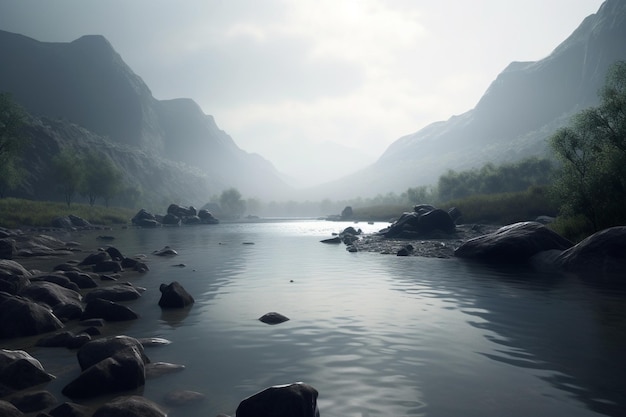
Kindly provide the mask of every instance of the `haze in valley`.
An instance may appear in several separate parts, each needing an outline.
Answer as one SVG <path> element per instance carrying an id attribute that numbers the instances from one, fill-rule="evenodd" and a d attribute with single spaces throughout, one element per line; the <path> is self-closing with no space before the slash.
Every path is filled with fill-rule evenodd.
<path id="1" fill-rule="evenodd" d="M 459 0 L 419 1 L 366 0 L 360 1 L 323 1 L 190 0 L 178 2 L 159 0 L 109 1 L 61 0 L 45 2 L 33 0 L 4 0 L 0 6 L 0 28 L 47 42 L 69 42 L 87 34 L 103 34 L 131 68 L 147 83 L 156 99 L 190 97 L 244 150 L 262 155 L 300 187 L 319 184 L 353 172 L 374 162 L 392 142 L 429 124 L 472 109 L 493 80 L 511 61 L 535 61 L 545 57 L 578 26 L 585 17 L 596 12 L 602 0 L 484 0 L 468 2 Z"/>

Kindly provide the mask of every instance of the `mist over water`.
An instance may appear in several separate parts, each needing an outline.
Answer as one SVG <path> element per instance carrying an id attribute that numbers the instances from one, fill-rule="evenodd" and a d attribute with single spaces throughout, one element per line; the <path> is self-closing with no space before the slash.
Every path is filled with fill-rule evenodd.
<path id="1" fill-rule="evenodd" d="M 346 252 L 343 245 L 324 245 L 318 241 L 352 224 L 317 221 L 281 222 L 113 231 L 114 245 L 127 256 L 148 253 L 149 273 L 132 277 L 133 284 L 148 288 L 140 299 L 128 304 L 142 316 L 139 320 L 109 326 L 106 330 L 137 337 L 163 337 L 173 343 L 145 350 L 151 360 L 185 364 L 186 370 L 147 381 L 141 394 L 161 404 L 166 393 L 179 388 L 206 394 L 205 402 L 169 409 L 170 417 L 233 414 L 240 400 L 270 385 L 302 381 L 313 385 L 320 393 L 318 401 L 321 416 L 571 416 L 624 415 L 626 384 L 626 310 L 623 291 L 604 291 L 584 285 L 575 278 L 537 273 L 521 268 L 492 268 L 455 259 L 435 259 Z M 57 379 L 46 387 L 56 395 L 78 372 L 74 351 L 38 348 L 31 351 Z M 197 300 L 190 310 L 162 311 L 158 306 L 160 284 L 179 281 Z M 256 320 L 272 310 L 284 314 L 291 319 L 274 327 Z M 180 254 L 171 258 L 160 258 L 149 254 L 169 244 Z M 79 235 L 85 250 L 98 245 L 94 235 Z M 357 224 L 368 232 L 378 230 L 382 225 Z"/>

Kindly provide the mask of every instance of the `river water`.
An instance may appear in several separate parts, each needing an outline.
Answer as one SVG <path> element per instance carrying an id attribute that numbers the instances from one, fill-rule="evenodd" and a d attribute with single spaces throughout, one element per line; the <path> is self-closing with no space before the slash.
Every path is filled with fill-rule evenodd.
<path id="1" fill-rule="evenodd" d="M 146 253 L 149 273 L 128 275 L 132 282 L 147 289 L 140 299 L 127 304 L 141 315 L 140 320 L 109 325 L 106 331 L 136 337 L 159 337 L 171 340 L 171 344 L 145 350 L 152 361 L 185 364 L 185 370 L 149 380 L 139 393 L 161 404 L 167 392 L 180 389 L 197 391 L 206 395 L 204 402 L 169 408 L 169 416 L 214 416 L 222 412 L 233 416 L 240 400 L 270 385 L 304 381 L 319 390 L 318 405 L 322 416 L 468 416 L 626 416 L 626 291 L 589 286 L 575 277 L 502 266 L 495 268 L 456 259 L 438 259 L 346 252 L 344 245 L 328 245 L 318 242 L 352 224 L 302 220 L 171 228 L 113 230 L 113 245 L 127 256 Z M 61 398 L 61 388 L 77 375 L 78 367 L 74 352 L 61 348 L 28 348 L 57 379 L 45 387 Z M 181 311 L 162 311 L 158 305 L 160 283 L 180 282 L 196 300 L 192 308 Z M 273 327 L 258 321 L 259 316 L 274 311 L 285 314 L 291 320 Z M 96 232 L 76 236 L 86 251 L 99 245 Z M 179 255 L 165 258 L 150 254 L 168 244 Z M 384 228 L 384 224 L 357 224 L 367 232 Z"/>

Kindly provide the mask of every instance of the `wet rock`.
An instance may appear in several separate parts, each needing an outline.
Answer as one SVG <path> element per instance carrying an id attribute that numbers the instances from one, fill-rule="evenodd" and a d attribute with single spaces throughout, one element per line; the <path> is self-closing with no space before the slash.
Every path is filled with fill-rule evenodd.
<path id="1" fill-rule="evenodd" d="M 284 417 L 319 417 L 319 411 L 317 405 L 318 391 L 310 385 L 302 383 L 295 383 L 293 384 L 276 386 L 270 387 L 254 395 L 243 400 L 239 405 L 236 411 L 236 417 L 257 417 L 261 416 Z"/>
<path id="2" fill-rule="evenodd" d="M 43 410 L 56 404 L 57 402 L 56 398 L 49 391 L 35 391 L 33 392 L 19 393 L 8 398 L 8 401 L 21 411 L 25 413 L 29 413 Z"/>
<path id="3" fill-rule="evenodd" d="M 80 318 L 83 312 L 82 297 L 78 292 L 68 289 L 54 283 L 43 281 L 38 282 L 33 282 L 27 287 L 22 290 L 19 295 L 26 297 L 36 302 L 45 304 L 52 308 L 54 315 L 62 320 L 70 320 Z"/>
<path id="4" fill-rule="evenodd" d="M 5 338 L 29 336 L 40 334 L 60 329 L 64 326 L 61 321 L 47 308 L 26 298 L 5 293 L 0 292 L 0 338 Z"/>
<path id="5" fill-rule="evenodd" d="M 29 278 L 33 275 L 23 267 L 20 263 L 10 260 L 4 259 L 0 259 L 0 274 L 12 275 L 23 276 Z"/>
<path id="6" fill-rule="evenodd" d="M 321 243 L 330 244 L 338 244 L 342 243 L 342 241 L 341 237 L 337 236 L 336 237 L 325 239 L 320 241 Z"/>
<path id="7" fill-rule="evenodd" d="M 51 274 L 38 274 L 32 277 L 31 278 L 31 282 L 39 282 L 43 281 L 55 284 L 62 287 L 73 291 L 78 292 L 80 289 L 77 284 L 73 283 L 64 273 L 53 273 Z"/>
<path id="8" fill-rule="evenodd" d="M 96 298 L 88 302 L 80 319 L 83 320 L 94 318 L 101 318 L 107 321 L 122 321 L 138 319 L 139 315 L 128 307 L 114 302 Z"/>
<path id="9" fill-rule="evenodd" d="M 141 297 L 141 294 L 132 286 L 121 284 L 115 285 L 109 287 L 99 288 L 92 290 L 85 295 L 85 301 L 89 302 L 98 298 L 105 300 L 116 302 L 135 300 Z"/>
<path id="10" fill-rule="evenodd" d="M 111 260 L 106 260 L 108 261 L 103 261 L 96 264 L 92 266 L 92 268 L 93 272 L 97 273 L 108 272 L 118 272 L 122 271 L 122 268 L 120 262 L 115 261 Z"/>
<path id="11" fill-rule="evenodd" d="M 160 286 L 161 297 L 158 304 L 162 308 L 183 308 L 191 305 L 195 302 L 193 298 L 176 280 L 168 285 L 162 283 Z"/>
<path id="12" fill-rule="evenodd" d="M 260 321 L 267 324 L 274 325 L 282 323 L 289 320 L 289 318 L 279 313 L 275 312 L 269 312 L 260 317 L 259 320 Z"/>
<path id="13" fill-rule="evenodd" d="M 170 256 L 179 254 L 177 252 L 177 251 L 168 246 L 165 246 L 165 247 L 159 250 L 153 251 L 153 254 L 157 256 Z"/>
<path id="14" fill-rule="evenodd" d="M 588 237 L 576 245 L 566 250 L 558 257 L 556 261 L 559 266 L 568 271 L 588 273 L 591 272 L 602 274 L 621 274 L 622 279 L 626 274 L 626 226 L 619 226 L 606 229 L 596 233 Z"/>
<path id="15" fill-rule="evenodd" d="M 20 350 L 12 350 L 0 349 L 0 384 L 14 390 L 22 390 L 47 382 L 51 381 L 54 377 L 46 372 L 40 362 L 24 351 Z"/>
<path id="16" fill-rule="evenodd" d="M 5 417 L 24 417 L 24 413 L 22 412 L 9 402 L 4 400 L 0 400 L 0 416 Z"/>
<path id="17" fill-rule="evenodd" d="M 161 377 L 160 376 L 176 372 L 179 372 L 185 369 L 185 365 L 162 362 L 156 362 L 152 363 L 145 364 L 146 379 Z"/>
<path id="18" fill-rule="evenodd" d="M 195 391 L 183 390 L 177 390 L 169 392 L 165 395 L 163 400 L 166 405 L 173 406 L 182 406 L 198 402 L 205 400 L 206 396 L 203 394 Z"/>
<path id="19" fill-rule="evenodd" d="M 111 260 L 111 258 L 108 253 L 103 251 L 101 251 L 94 253 L 90 254 L 82 260 L 79 264 L 79 265 L 84 266 L 95 265 L 105 261 Z"/>
<path id="20" fill-rule="evenodd" d="M 0 241 L 0 259 L 4 259 L 11 260 L 17 252 L 17 248 L 16 243 L 14 239 L 6 238 L 2 238 Z"/>
<path id="21" fill-rule="evenodd" d="M 526 262 L 534 255 L 540 252 L 553 249 L 564 250 L 574 246 L 571 242 L 539 223 L 535 222 L 522 222 L 505 226 L 492 233 L 477 237 L 464 242 L 454 253 L 456 257 L 482 260 L 488 262 L 499 263 L 503 262 L 514 263 Z"/>
<path id="22" fill-rule="evenodd" d="M 91 417 L 92 411 L 90 408 L 77 404 L 68 402 L 64 402 L 58 406 L 48 411 L 48 414 L 53 417 Z"/>

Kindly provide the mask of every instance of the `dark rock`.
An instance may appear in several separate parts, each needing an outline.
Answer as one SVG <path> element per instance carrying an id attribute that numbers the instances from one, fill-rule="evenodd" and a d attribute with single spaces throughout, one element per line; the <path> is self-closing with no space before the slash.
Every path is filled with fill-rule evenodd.
<path id="1" fill-rule="evenodd" d="M 337 236 L 336 237 L 325 239 L 320 241 L 321 243 L 330 244 L 338 244 L 342 243 L 342 241 L 341 237 Z"/>
<path id="2" fill-rule="evenodd" d="M 317 404 L 318 391 L 310 385 L 302 383 L 293 384 L 270 387 L 254 395 L 243 400 L 239 405 L 236 411 L 236 417 L 258 417 L 262 416 L 283 417 L 319 417 L 319 412 Z"/>
<path id="3" fill-rule="evenodd" d="M 455 230 L 455 223 L 449 213 L 441 209 L 435 209 L 420 215 L 418 223 L 418 232 L 423 233 L 430 233 L 436 230 L 439 230 L 448 233 L 453 233 Z"/>
<path id="4" fill-rule="evenodd" d="M 81 405 L 68 402 L 65 402 L 47 412 L 51 417 L 91 417 L 92 411 L 90 408 Z"/>
<path id="5" fill-rule="evenodd" d="M 66 216 L 61 216 L 53 219 L 51 223 L 52 227 L 63 229 L 73 229 L 74 227 L 71 220 Z"/>
<path id="6" fill-rule="evenodd" d="M 206 209 L 202 209 L 198 212 L 198 216 L 201 220 L 203 224 L 218 224 L 219 220 L 213 216 L 211 212 L 210 212 Z"/>
<path id="7" fill-rule="evenodd" d="M 97 273 L 106 272 L 119 272 L 123 270 L 121 266 L 120 262 L 115 261 L 111 260 L 107 260 L 109 261 L 104 261 L 97 264 L 92 267 L 93 272 Z"/>
<path id="8" fill-rule="evenodd" d="M 62 274 L 65 276 L 80 289 L 88 289 L 98 287 L 98 285 L 94 278 L 92 278 L 89 274 L 75 271 L 67 271 Z"/>
<path id="9" fill-rule="evenodd" d="M 84 228 L 88 228 L 92 227 L 91 223 L 90 223 L 86 220 L 78 216 L 71 214 L 68 217 L 74 227 Z"/>
<path id="10" fill-rule="evenodd" d="M 181 218 L 193 216 L 197 216 L 197 211 L 192 205 L 188 208 L 176 204 L 172 204 L 167 208 L 167 213 L 175 216 Z"/>
<path id="11" fill-rule="evenodd" d="M 98 327 L 94 326 L 89 326 L 91 327 L 86 327 L 86 328 L 81 331 L 91 336 L 95 336 L 103 334 L 102 333 Z"/>
<path id="12" fill-rule="evenodd" d="M 153 251 L 153 254 L 157 256 L 165 256 L 176 255 L 178 254 L 177 251 L 168 246 L 165 246 L 165 247 L 159 250 L 157 250 Z"/>
<path id="13" fill-rule="evenodd" d="M 147 347 L 163 346 L 171 344 L 171 341 L 163 338 L 153 337 L 149 337 L 151 338 L 141 338 L 137 339 L 142 346 Z"/>
<path id="14" fill-rule="evenodd" d="M 69 340 L 66 347 L 69 349 L 77 349 L 83 346 L 92 340 L 91 335 L 85 332 L 82 332 L 78 334 L 73 338 Z"/>
<path id="15" fill-rule="evenodd" d="M 61 271 L 65 272 L 69 271 L 82 272 L 82 270 L 78 267 L 69 263 L 64 263 L 62 264 L 57 265 L 51 270 L 56 271 Z"/>
<path id="16" fill-rule="evenodd" d="M 259 318 L 260 321 L 267 324 L 273 325 L 282 323 L 289 320 L 289 318 L 279 313 L 275 312 L 269 312 Z"/>
<path id="17" fill-rule="evenodd" d="M 67 347 L 70 342 L 75 336 L 72 332 L 64 331 L 65 332 L 58 333 L 43 337 L 36 342 L 36 346 L 43 347 Z"/>
<path id="18" fill-rule="evenodd" d="M 26 297 L 36 302 L 45 304 L 52 308 L 53 314 L 62 320 L 65 319 L 69 320 L 80 318 L 83 312 L 82 299 L 81 295 L 77 292 L 47 281 L 41 281 L 39 282 L 33 282 L 27 287 L 22 290 L 19 295 Z"/>
<path id="19" fill-rule="evenodd" d="M 5 417 L 23 417 L 25 416 L 23 412 L 22 412 L 9 402 L 5 400 L 0 400 L 0 416 Z"/>
<path id="20" fill-rule="evenodd" d="M 134 300 L 140 298 L 141 294 L 132 286 L 121 284 L 102 288 L 98 288 L 88 292 L 85 296 L 85 301 L 89 302 L 97 298 L 116 302 Z"/>
<path id="21" fill-rule="evenodd" d="M 173 214 L 167 213 L 163 218 L 163 224 L 166 225 L 179 225 L 181 224 L 181 220 L 180 218 Z"/>
<path id="22" fill-rule="evenodd" d="M 347 206 L 342 210 L 341 215 L 341 219 L 344 220 L 349 220 L 353 218 L 353 210 L 351 206 Z"/>
<path id="23" fill-rule="evenodd" d="M 132 396 L 126 397 L 118 398 L 98 408 L 92 417 L 167 417 L 166 413 L 155 403 L 141 396 Z"/>
<path id="24" fill-rule="evenodd" d="M 67 289 L 77 292 L 80 290 L 77 284 L 73 283 L 65 273 L 54 273 L 50 274 L 36 275 L 31 278 L 31 282 L 45 282 L 52 283 Z"/>
<path id="25" fill-rule="evenodd" d="M 478 259 L 490 262 L 526 262 L 534 255 L 540 252 L 553 249 L 565 250 L 573 246 L 571 242 L 537 222 L 521 222 L 502 227 L 495 232 L 468 240 L 455 250 L 455 256 L 462 258 Z"/>
<path id="26" fill-rule="evenodd" d="M 120 251 L 116 248 L 112 246 L 110 246 L 105 249 L 105 252 L 109 255 L 112 260 L 119 261 L 123 261 L 124 257 Z"/>
<path id="27" fill-rule="evenodd" d="M 143 346 L 137 339 L 127 336 L 121 335 L 107 337 L 91 341 L 85 345 L 78 351 L 77 356 L 81 369 L 84 370 L 106 358 L 111 357 L 126 351 L 132 351 L 137 353 L 144 364 L 149 363 L 149 358 L 145 355 Z"/>
<path id="28" fill-rule="evenodd" d="M 576 245 L 564 251 L 556 260 L 557 264 L 567 271 L 587 273 L 592 272 L 596 274 L 621 274 L 622 279 L 626 274 L 626 226 L 619 226 L 606 229 L 598 232 L 588 237 Z"/>
<path id="29" fill-rule="evenodd" d="M 160 286 L 161 297 L 158 304 L 162 308 L 183 308 L 192 305 L 194 302 L 194 298 L 176 281 L 167 285 L 162 283 Z"/>
<path id="30" fill-rule="evenodd" d="M 49 391 L 36 391 L 32 392 L 21 393 L 10 397 L 8 401 L 21 411 L 25 413 L 29 413 L 43 410 L 56 404 L 57 402 L 56 398 Z"/>
<path id="31" fill-rule="evenodd" d="M 122 321 L 138 319 L 139 315 L 128 307 L 114 302 L 100 299 L 94 299 L 87 303 L 81 318 L 83 320 L 94 318 L 101 318 L 107 321 Z"/>
<path id="32" fill-rule="evenodd" d="M 448 213 L 451 218 L 455 224 L 460 224 L 461 218 L 462 220 L 462 214 L 461 212 L 458 208 L 454 207 L 453 207 L 448 210 Z"/>
<path id="33" fill-rule="evenodd" d="M 6 238 L 2 238 L 4 239 L 0 239 L 0 259 L 12 259 L 15 253 L 17 253 L 17 248 L 16 243 L 14 239 Z"/>
<path id="34" fill-rule="evenodd" d="M 0 292 L 5 292 L 11 294 L 16 294 L 29 285 L 30 285 L 31 281 L 26 277 L 19 275 L 6 274 L 0 271 Z"/>
<path id="35" fill-rule="evenodd" d="M 144 209 L 141 209 L 131 220 L 132 224 L 141 227 L 145 227 L 149 228 L 152 227 L 156 227 L 160 224 L 157 221 L 155 216 Z"/>
<path id="36" fill-rule="evenodd" d="M 78 264 L 81 265 L 95 265 L 105 261 L 111 260 L 111 258 L 107 252 L 103 251 L 98 251 L 100 252 L 93 253 L 89 255 Z"/>
<path id="37" fill-rule="evenodd" d="M 414 247 L 411 245 L 409 244 L 398 250 L 397 255 L 398 256 L 408 256 L 414 251 Z"/>
<path id="38" fill-rule="evenodd" d="M 54 377 L 46 372 L 40 362 L 25 352 L 20 350 L 14 351 L 10 350 L 0 349 L 0 384 L 14 390 L 23 390 L 44 383 L 51 381 Z"/>
<path id="39" fill-rule="evenodd" d="M 185 217 L 182 219 L 182 223 L 186 225 L 200 224 L 203 221 L 197 216 L 196 215 L 192 216 Z"/>
<path id="40" fill-rule="evenodd" d="M 0 292 L 0 338 L 21 337 L 35 335 L 57 330 L 63 327 L 62 323 L 49 309 L 23 297 Z"/>
<path id="41" fill-rule="evenodd" d="M 29 278 L 33 275 L 28 271 L 20 264 L 12 260 L 0 259 L 0 274 L 12 275 L 23 276 Z"/>

